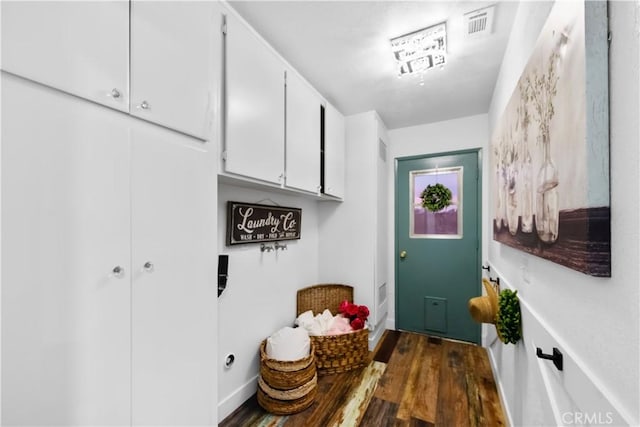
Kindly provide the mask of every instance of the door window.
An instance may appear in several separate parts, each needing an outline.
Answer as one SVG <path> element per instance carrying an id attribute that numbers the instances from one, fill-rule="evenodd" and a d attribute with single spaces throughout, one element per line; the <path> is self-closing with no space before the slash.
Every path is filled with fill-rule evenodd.
<path id="1" fill-rule="evenodd" d="M 409 176 L 411 193 L 413 197 L 410 201 L 410 238 L 425 238 L 458 239 L 463 237 L 462 210 L 462 188 L 463 166 L 440 169 L 432 169 L 411 171 Z M 432 186 L 440 184 L 450 190 L 451 196 L 449 205 L 435 212 L 423 207 L 423 193 L 428 186 Z"/>

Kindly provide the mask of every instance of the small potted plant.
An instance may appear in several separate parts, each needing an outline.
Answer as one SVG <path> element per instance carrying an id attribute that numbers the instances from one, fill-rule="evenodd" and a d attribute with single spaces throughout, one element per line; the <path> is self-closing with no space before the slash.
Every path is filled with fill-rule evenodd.
<path id="1" fill-rule="evenodd" d="M 515 344 L 522 338 L 521 321 L 521 313 L 519 299 L 517 295 L 517 291 L 513 291 L 509 289 L 505 289 L 500 292 L 498 300 L 498 311 L 496 317 L 496 330 L 501 341 L 506 344 Z"/>

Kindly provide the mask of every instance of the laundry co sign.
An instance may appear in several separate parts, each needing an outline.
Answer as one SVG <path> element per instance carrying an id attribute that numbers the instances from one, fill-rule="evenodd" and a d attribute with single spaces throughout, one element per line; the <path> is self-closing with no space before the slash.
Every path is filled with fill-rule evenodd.
<path id="1" fill-rule="evenodd" d="M 294 208 L 243 203 L 228 201 L 227 230 L 227 245 L 285 240 L 300 239 L 301 221 L 301 209 Z"/>

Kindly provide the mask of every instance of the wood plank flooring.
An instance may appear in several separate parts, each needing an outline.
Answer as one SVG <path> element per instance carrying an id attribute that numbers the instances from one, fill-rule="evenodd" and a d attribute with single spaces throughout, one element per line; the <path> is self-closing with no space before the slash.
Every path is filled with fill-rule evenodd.
<path id="1" fill-rule="evenodd" d="M 270 426 L 298 427 L 359 426 L 364 427 L 399 426 L 501 426 L 506 424 L 485 348 L 479 346 L 411 333 L 387 330 L 373 354 L 372 363 L 366 368 L 352 372 L 319 377 L 316 402 L 307 410 L 290 416 L 277 416 L 266 413 L 258 404 L 254 395 L 221 423 L 221 427 L 263 427 Z"/>

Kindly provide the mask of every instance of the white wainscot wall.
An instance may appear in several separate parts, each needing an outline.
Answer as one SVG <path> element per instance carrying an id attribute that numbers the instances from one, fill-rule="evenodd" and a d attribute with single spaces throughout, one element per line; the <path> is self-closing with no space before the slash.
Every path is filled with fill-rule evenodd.
<path id="1" fill-rule="evenodd" d="M 259 343 L 277 330 L 285 326 L 292 326 L 296 315 L 296 290 L 316 283 L 318 272 L 318 232 L 317 205 L 314 200 L 271 192 L 220 184 L 219 189 L 218 225 L 219 253 L 229 255 L 229 275 L 227 288 L 219 299 L 218 339 L 218 393 L 219 397 L 218 414 L 220 422 L 256 391 L 259 368 Z M 302 227 L 300 240 L 282 241 L 289 247 L 284 251 L 260 252 L 260 244 L 247 244 L 230 247 L 226 246 L 227 200 L 302 208 Z M 225 356 L 231 353 L 235 354 L 235 361 L 230 369 L 224 367 Z"/>
<path id="2" fill-rule="evenodd" d="M 639 131 L 638 119 L 640 115 L 639 60 L 640 5 L 636 2 L 609 2 L 609 26 L 612 36 L 610 51 L 610 140 L 612 267 L 612 278 L 591 277 L 492 241 L 488 244 L 492 273 L 499 275 L 503 285 L 517 289 L 522 301 L 523 327 L 523 340 L 516 345 L 505 346 L 496 340 L 493 328 L 485 328 L 484 344 L 488 347 L 505 409 L 512 425 L 580 425 L 584 424 L 619 425 L 639 425 L 640 296 L 638 283 L 640 278 L 639 217 L 640 203 L 638 166 L 640 159 L 638 143 Z M 489 112 L 490 124 L 496 122 L 510 96 L 550 9 L 551 3 L 521 2 Z M 555 346 L 564 353 L 564 372 L 557 371 L 550 362 L 538 359 L 535 355 L 536 345 L 549 354 Z"/>

